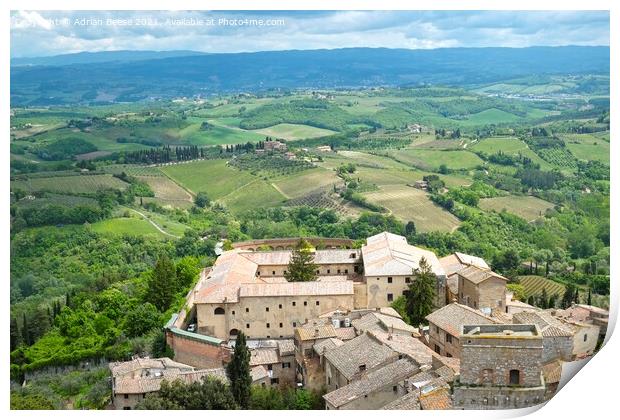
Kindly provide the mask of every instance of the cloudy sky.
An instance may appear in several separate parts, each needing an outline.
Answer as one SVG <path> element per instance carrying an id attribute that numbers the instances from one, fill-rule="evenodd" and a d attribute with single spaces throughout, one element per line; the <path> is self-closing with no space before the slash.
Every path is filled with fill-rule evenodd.
<path id="1" fill-rule="evenodd" d="M 86 51 L 133 50 L 191 50 L 207 52 L 240 52 L 274 50 L 355 47 L 421 48 L 502 46 L 509 47 L 576 45 L 609 45 L 609 13 L 593 11 L 552 11 L 546 12 L 524 11 L 393 11 L 257 12 L 193 11 L 158 12 L 144 11 L 86 12 L 20 11 L 11 13 L 11 57 L 45 56 Z"/>

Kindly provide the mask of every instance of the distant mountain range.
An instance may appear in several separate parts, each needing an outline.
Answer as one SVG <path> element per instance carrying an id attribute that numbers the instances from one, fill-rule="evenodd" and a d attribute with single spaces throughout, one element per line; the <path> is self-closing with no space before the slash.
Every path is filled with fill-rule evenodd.
<path id="1" fill-rule="evenodd" d="M 61 66 L 73 64 L 84 64 L 110 62 L 128 62 L 167 58 L 184 56 L 201 55 L 205 55 L 206 53 L 185 50 L 167 51 L 141 51 L 120 50 L 116 51 L 90 52 L 84 52 L 43 57 L 33 57 L 11 58 L 11 66 Z"/>
<path id="2" fill-rule="evenodd" d="M 371 48 L 354 48 L 327 50 L 300 50 L 220 54 L 207 54 L 190 51 L 157 52 L 151 51 L 125 51 L 70 54 L 61 56 L 12 60 L 11 77 L 11 106 L 62 104 L 86 102 L 134 101 L 154 97 L 168 97 L 225 92 L 257 91 L 273 88 L 334 88 L 384 86 L 407 86 L 424 84 L 469 85 L 488 83 L 524 76 L 558 74 L 609 74 L 610 62 L 610 47 L 590 47 L 569 46 L 565 47 L 497 48 L 457 48 L 422 50 Z"/>

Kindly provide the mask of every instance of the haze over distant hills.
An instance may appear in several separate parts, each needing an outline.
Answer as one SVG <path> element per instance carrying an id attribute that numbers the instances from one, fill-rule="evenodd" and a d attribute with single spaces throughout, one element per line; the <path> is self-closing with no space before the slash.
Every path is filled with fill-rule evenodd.
<path id="1" fill-rule="evenodd" d="M 128 62 L 155 59 L 207 54 L 201 52 L 184 50 L 166 51 L 141 51 L 119 50 L 117 51 L 86 52 L 40 57 L 20 57 L 11 59 L 11 66 L 61 66 L 73 64 L 83 64 L 109 62 Z"/>
<path id="2" fill-rule="evenodd" d="M 134 101 L 152 97 L 168 97 L 225 92 L 257 91 L 272 88 L 328 88 L 382 86 L 413 86 L 422 84 L 469 85 L 489 83 L 523 76 L 561 74 L 608 74 L 610 62 L 609 47 L 566 46 L 562 47 L 494 48 L 455 48 L 424 50 L 357 48 L 326 50 L 299 50 L 220 54 L 205 54 L 192 51 L 122 51 L 72 54 L 60 56 L 12 60 L 11 79 L 11 106 L 62 104 L 82 102 Z"/>

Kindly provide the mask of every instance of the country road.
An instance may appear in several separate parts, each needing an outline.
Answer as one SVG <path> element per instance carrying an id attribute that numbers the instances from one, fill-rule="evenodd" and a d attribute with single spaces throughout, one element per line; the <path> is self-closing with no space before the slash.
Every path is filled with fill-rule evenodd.
<path id="1" fill-rule="evenodd" d="M 157 224 L 147 216 L 139 211 L 136 210 L 128 207 L 126 208 L 136 213 L 142 217 L 150 223 L 159 231 L 163 234 L 177 239 L 181 237 L 180 236 L 174 235 L 169 233 L 165 231 Z"/>

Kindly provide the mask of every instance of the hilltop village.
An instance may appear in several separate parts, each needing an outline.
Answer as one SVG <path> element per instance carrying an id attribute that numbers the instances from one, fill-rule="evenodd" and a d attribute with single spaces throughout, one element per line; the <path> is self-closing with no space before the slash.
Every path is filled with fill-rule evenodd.
<path id="1" fill-rule="evenodd" d="M 260 240 L 236 243 L 231 250 L 222 251 L 212 267 L 204 269 L 197 284 L 189 293 L 183 310 L 172 317 L 165 327 L 166 340 L 175 358 L 145 359 L 111 363 L 113 402 L 116 409 L 131 409 L 148 394 L 159 390 L 162 381 L 178 379 L 188 384 L 210 375 L 228 381 L 224 367 L 230 361 L 237 336 L 243 331 L 251 352 L 250 365 L 253 384 L 264 387 L 292 385 L 322 392 L 325 409 L 498 409 L 528 407 L 547 401 L 559 387 L 563 363 L 591 356 L 607 330 L 608 312 L 590 305 L 574 304 L 566 309 L 541 309 L 515 299 L 506 286 L 508 279 L 495 272 L 479 257 L 457 253 L 439 258 L 432 252 L 408 244 L 405 237 L 384 232 L 368 238 L 359 249 L 348 239 L 308 238 L 316 271 L 315 281 L 290 282 L 285 278 L 298 238 Z M 434 310 L 426 318 L 428 327 L 407 324 L 391 304 L 406 293 L 423 260 L 435 277 Z"/>

